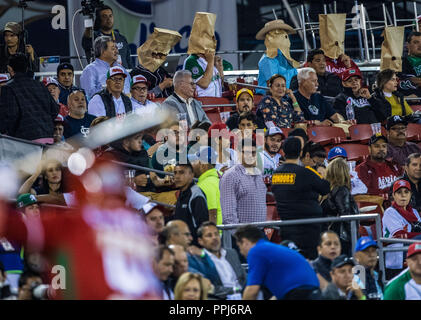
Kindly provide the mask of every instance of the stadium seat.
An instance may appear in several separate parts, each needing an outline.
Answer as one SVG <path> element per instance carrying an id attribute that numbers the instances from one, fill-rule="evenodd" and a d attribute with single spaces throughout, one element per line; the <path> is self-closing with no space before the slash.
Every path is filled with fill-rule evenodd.
<path id="1" fill-rule="evenodd" d="M 349 127 L 349 131 L 350 137 L 351 140 L 356 142 L 357 141 L 360 143 L 364 144 L 368 143 L 368 142 L 370 138 L 373 134 L 373 132 L 372 128 L 370 124 L 356 124 L 358 125 L 353 125 Z"/>
<path id="2" fill-rule="evenodd" d="M 225 105 L 230 104 L 229 100 L 227 98 L 221 97 L 196 97 L 195 99 L 203 103 L 201 104 L 205 106 L 208 105 Z"/>
<path id="3" fill-rule="evenodd" d="M 421 105 L 410 105 L 411 109 L 415 112 L 417 111 L 421 111 Z"/>
<path id="4" fill-rule="evenodd" d="M 341 143 L 342 141 L 347 139 L 344 131 L 342 128 L 334 127 L 316 126 L 312 126 L 307 129 L 307 134 L 310 140 L 316 143 L 320 143 L 321 145 L 336 144 Z"/>
<path id="5" fill-rule="evenodd" d="M 209 108 L 204 110 L 207 116 L 211 122 L 211 123 L 222 122 L 222 121 L 219 110 L 218 108 Z"/>
<path id="6" fill-rule="evenodd" d="M 351 143 L 349 144 L 345 144 L 335 145 L 345 149 L 347 153 L 348 159 L 348 161 L 354 161 L 361 162 L 365 160 L 369 155 L 368 145 Z"/>
<path id="7" fill-rule="evenodd" d="M 357 203 L 358 207 L 360 208 L 368 206 L 376 206 L 376 208 L 368 212 L 360 213 L 363 214 L 369 214 L 376 213 L 380 214 L 380 218 L 384 217 L 383 216 L 384 210 L 382 205 L 384 200 L 383 197 L 374 195 L 355 195 L 354 198 Z M 376 231 L 375 220 L 361 220 L 359 230 L 360 236 L 372 236 L 375 241 L 377 239 L 377 235 Z"/>
<path id="8" fill-rule="evenodd" d="M 257 108 L 257 106 L 260 102 L 264 96 L 259 94 L 255 94 L 257 95 L 254 95 L 254 104 Z"/>
<path id="9" fill-rule="evenodd" d="M 161 103 L 167 98 L 156 98 L 152 100 L 153 102 L 157 103 Z"/>
<path id="10" fill-rule="evenodd" d="M 406 134 L 408 142 L 409 141 L 421 141 L 421 124 L 409 123 L 407 127 L 407 134 Z"/>

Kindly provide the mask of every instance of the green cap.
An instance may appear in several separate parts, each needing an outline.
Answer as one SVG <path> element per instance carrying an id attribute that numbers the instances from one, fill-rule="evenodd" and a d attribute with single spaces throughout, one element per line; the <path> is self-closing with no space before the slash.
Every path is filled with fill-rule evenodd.
<path id="1" fill-rule="evenodd" d="M 37 203 L 37 199 L 36 199 L 35 195 L 29 193 L 25 193 L 20 195 L 17 200 L 17 207 L 20 208 L 21 208 Z"/>

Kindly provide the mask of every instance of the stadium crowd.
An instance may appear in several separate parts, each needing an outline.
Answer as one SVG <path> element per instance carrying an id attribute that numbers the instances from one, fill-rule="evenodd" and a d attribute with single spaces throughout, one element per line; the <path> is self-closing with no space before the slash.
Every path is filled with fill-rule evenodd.
<path id="1" fill-rule="evenodd" d="M 401 70 L 385 69 L 378 73 L 374 84 L 365 87 L 362 73 L 352 59 L 343 52 L 332 54 L 330 48 L 318 48 L 309 52 L 306 62 L 301 65 L 290 56 L 288 35 L 294 30 L 281 20 L 270 21 L 255 36 L 264 42 L 267 50 L 259 62 L 258 86 L 229 86 L 224 73 L 231 65 L 215 53 L 214 20 L 211 13 L 196 13 L 189 42 L 188 56 L 181 69 L 170 75 L 162 66 L 171 49 L 182 38 L 178 32 L 159 28 L 138 49 L 138 64 L 130 59 L 126 37 L 113 30 L 113 10 L 106 6 L 97 11 L 93 50 L 95 59 L 83 69 L 79 87 L 75 85 L 74 66 L 68 62 L 59 63 L 56 78 L 36 79 L 37 56 L 32 45 L 22 46 L 21 26 L 10 21 L 3 28 L 4 47 L 0 48 L 0 134 L 43 147 L 43 155 L 35 161 L 30 154 L 21 154 L 12 164 L 0 163 L 0 214 L 0 299 L 120 299 L 219 300 L 264 299 L 305 300 L 388 300 L 421 299 L 421 161 L 419 113 L 404 98 L 410 94 L 420 97 L 421 33 L 412 30 L 407 39 L 408 55 L 402 58 Z M 382 234 L 376 234 L 372 220 L 358 222 L 358 240 L 353 251 L 350 222 L 306 224 L 260 229 L 249 223 L 269 221 L 357 215 L 363 212 L 378 212 L 382 218 Z M 385 258 L 387 284 L 383 282 L 378 263 L 378 242 L 379 238 L 420 239 L 405 251 L 387 252 Z M 235 106 L 227 118 L 206 105 L 206 99 L 223 98 L 232 99 Z M 236 229 L 220 231 L 218 225 L 243 224 Z M 89 31 L 83 35 L 84 49 L 90 52 Z M 34 169 L 24 170 L 22 159 Z M 56 270 L 63 265 L 65 277 Z M 158 124 L 154 123 L 161 115 L 166 118 Z M 91 147 L 94 138 L 102 143 Z M 400 242 L 387 247 L 403 247 Z"/>

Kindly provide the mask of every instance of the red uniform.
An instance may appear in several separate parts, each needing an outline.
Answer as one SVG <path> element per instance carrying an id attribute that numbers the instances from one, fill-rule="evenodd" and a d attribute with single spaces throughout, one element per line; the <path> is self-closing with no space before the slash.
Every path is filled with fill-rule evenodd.
<path id="1" fill-rule="evenodd" d="M 325 55 L 326 65 L 326 71 L 335 74 L 340 78 L 343 71 L 347 69 L 345 65 L 341 60 L 337 59 L 333 59 L 326 56 Z M 359 73 L 361 76 L 361 73 L 358 67 L 352 59 L 350 60 L 352 69 L 356 69 Z"/>

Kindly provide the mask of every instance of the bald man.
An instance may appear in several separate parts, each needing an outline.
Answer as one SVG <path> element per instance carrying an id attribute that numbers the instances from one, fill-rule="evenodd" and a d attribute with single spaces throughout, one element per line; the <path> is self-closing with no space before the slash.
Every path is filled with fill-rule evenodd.
<path id="1" fill-rule="evenodd" d="M 193 239 L 190 231 L 188 225 L 184 221 L 180 220 L 173 220 L 168 222 L 163 232 L 165 236 L 166 240 L 166 245 L 168 246 L 173 244 L 182 246 L 186 251 L 191 243 Z"/>

